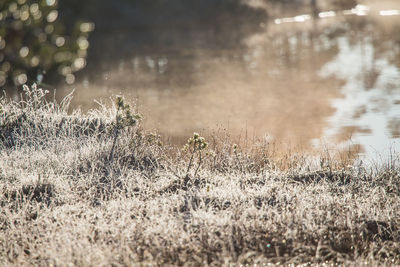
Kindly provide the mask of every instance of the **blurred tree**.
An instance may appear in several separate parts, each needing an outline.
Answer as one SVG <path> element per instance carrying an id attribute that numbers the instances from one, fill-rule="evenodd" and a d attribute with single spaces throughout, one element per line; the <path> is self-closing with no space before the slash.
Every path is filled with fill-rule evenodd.
<path id="1" fill-rule="evenodd" d="M 46 74 L 46 79 L 55 80 L 61 77 L 68 83 L 73 83 L 75 79 L 74 73 L 84 68 L 86 64 L 87 50 L 89 46 L 88 35 L 94 28 L 94 24 L 78 20 L 74 17 L 72 24 L 68 25 L 59 18 L 60 13 L 57 0 L 0 0 L 0 86 L 9 85 L 21 85 L 29 81 L 36 81 L 41 82 L 43 78 L 43 74 Z"/>
<path id="2" fill-rule="evenodd" d="M 204 43 L 223 46 L 240 44 L 241 39 L 260 29 L 259 24 L 266 20 L 266 11 L 261 9 L 257 10 L 246 5 L 239 0 L 97 0 L 0 0 L 0 86 L 5 84 L 16 85 L 36 80 L 45 72 L 45 81 L 53 84 L 61 77 L 71 84 L 75 79 L 76 72 L 86 66 L 86 60 L 89 61 L 87 72 L 91 68 L 97 73 L 102 64 L 120 60 L 129 57 L 140 48 L 147 47 L 152 44 L 162 47 L 173 47 L 178 43 L 182 46 L 197 45 L 201 39 Z M 202 32 L 201 37 L 189 38 L 193 32 Z M 87 37 L 96 24 L 96 32 L 90 35 L 90 41 Z M 78 19 L 83 18 L 95 23 L 88 23 Z M 90 42 L 90 57 L 86 56 Z M 207 36 L 206 32 L 214 33 Z"/>

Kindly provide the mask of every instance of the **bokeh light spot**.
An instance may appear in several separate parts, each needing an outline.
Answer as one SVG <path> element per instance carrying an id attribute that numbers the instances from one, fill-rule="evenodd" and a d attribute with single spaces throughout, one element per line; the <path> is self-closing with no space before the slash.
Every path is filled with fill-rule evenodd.
<path id="1" fill-rule="evenodd" d="M 95 24 L 93 23 L 85 22 L 87 23 L 82 23 L 80 26 L 80 31 L 83 32 L 90 32 L 94 30 L 95 26 Z"/>
<path id="2" fill-rule="evenodd" d="M 65 38 L 63 37 L 57 37 L 55 43 L 57 47 L 59 47 L 64 46 L 65 42 Z"/>
<path id="3" fill-rule="evenodd" d="M 28 56 L 29 52 L 29 48 L 26 46 L 25 46 L 21 48 L 19 52 L 19 53 L 22 58 L 26 58 L 24 57 Z"/>
<path id="4" fill-rule="evenodd" d="M 18 74 L 15 78 L 14 81 L 16 85 L 22 85 L 26 83 L 27 81 L 27 75 L 24 73 L 20 73 L 22 74 Z"/>
<path id="5" fill-rule="evenodd" d="M 50 23 L 54 22 L 54 20 L 55 22 L 58 16 L 58 11 L 56 10 L 52 10 L 47 16 L 47 21 Z"/>
<path id="6" fill-rule="evenodd" d="M 83 50 L 84 50 L 88 49 L 89 45 L 89 43 L 85 37 L 79 37 L 77 41 L 77 43 L 80 49 Z"/>
<path id="7" fill-rule="evenodd" d="M 49 6 L 54 6 L 56 4 L 56 0 L 46 0 L 46 4 Z"/>
<path id="8" fill-rule="evenodd" d="M 75 76 L 72 74 L 68 74 L 65 79 L 67 84 L 73 84 L 75 81 Z"/>

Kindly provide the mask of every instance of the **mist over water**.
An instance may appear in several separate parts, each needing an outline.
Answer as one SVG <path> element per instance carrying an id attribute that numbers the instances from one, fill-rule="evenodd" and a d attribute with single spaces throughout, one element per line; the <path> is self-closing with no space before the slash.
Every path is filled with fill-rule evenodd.
<path id="1" fill-rule="evenodd" d="M 396 149 L 400 135 L 400 18 L 399 5 L 378 6 L 372 1 L 370 5 L 340 10 L 319 10 L 315 19 L 311 13 L 300 13 L 293 16 L 267 17 L 259 9 L 253 14 L 251 8 L 244 13 L 231 16 L 227 14 L 210 24 L 196 19 L 186 27 L 181 25 L 177 27 L 159 24 L 137 30 L 126 29 L 115 35 L 95 37 L 99 45 L 93 49 L 106 49 L 104 58 L 89 59 L 88 69 L 82 73 L 80 81 L 72 87 L 65 87 L 57 93 L 64 94 L 76 87 L 74 105 L 87 109 L 95 107 L 93 99 L 106 98 L 114 94 L 123 94 L 126 98 L 136 101 L 139 111 L 145 118 L 143 122 L 147 129 L 155 129 L 162 135 L 180 145 L 195 131 L 210 135 L 226 130 L 234 139 L 240 140 L 267 137 L 306 151 L 316 147 L 355 148 L 364 155 L 375 158 L 379 154 L 385 157 L 390 149 Z M 115 56 L 118 51 L 123 55 Z"/>

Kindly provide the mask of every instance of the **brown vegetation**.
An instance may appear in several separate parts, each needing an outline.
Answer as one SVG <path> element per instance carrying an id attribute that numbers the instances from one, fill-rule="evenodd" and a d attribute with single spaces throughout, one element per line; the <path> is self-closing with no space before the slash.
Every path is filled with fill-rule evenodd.
<path id="1" fill-rule="evenodd" d="M 42 100 L 40 89 L 27 90 L 24 102 L 2 101 L 1 117 L 0 182 L 0 265 L 110 266 L 163 265 L 201 265 L 262 264 L 341 263 L 349 265 L 400 265 L 400 183 L 398 161 L 393 160 L 382 166 L 347 165 L 324 155 L 317 159 L 299 155 L 276 156 L 267 142 L 256 142 L 246 151 L 219 136 L 207 145 L 205 140 L 195 134 L 184 150 L 177 150 L 161 144 L 159 136 L 145 132 L 140 126 L 120 125 L 118 137 L 114 134 L 117 107 L 82 114 L 77 111 L 67 114 L 65 110 L 66 102 L 62 106 Z M 104 122 L 104 127 L 90 127 L 95 120 Z"/>

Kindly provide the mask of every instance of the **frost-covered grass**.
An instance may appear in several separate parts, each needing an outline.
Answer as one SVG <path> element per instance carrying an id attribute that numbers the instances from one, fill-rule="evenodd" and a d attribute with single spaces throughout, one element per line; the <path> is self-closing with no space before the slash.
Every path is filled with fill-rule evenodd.
<path id="1" fill-rule="evenodd" d="M 182 150 L 162 144 L 159 136 L 144 131 L 137 122 L 138 118 L 120 98 L 113 106 L 83 114 L 78 111 L 67 112 L 70 96 L 60 104 L 45 101 L 45 92 L 39 89 L 25 87 L 25 95 L 22 101 L 1 100 L 0 121 L 0 265 L 83 266 L 192 265 L 278 264 L 323 263 L 341 263 L 358 266 L 365 265 L 400 265 L 400 180 L 397 160 L 377 168 L 359 165 L 348 166 L 335 161 L 316 165 L 310 158 L 298 156 L 276 157 L 267 144 L 256 143 L 245 152 L 222 137 L 217 137 L 207 146 L 207 141 L 196 133 Z"/>

